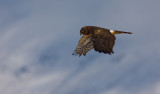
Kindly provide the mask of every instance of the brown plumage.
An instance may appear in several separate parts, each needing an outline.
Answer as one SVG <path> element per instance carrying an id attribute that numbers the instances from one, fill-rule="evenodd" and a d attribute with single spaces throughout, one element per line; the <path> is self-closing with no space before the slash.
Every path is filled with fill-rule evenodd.
<path id="1" fill-rule="evenodd" d="M 77 47 L 74 52 L 73 55 L 77 55 L 81 56 L 83 54 L 85 56 L 87 52 L 94 48 L 94 50 L 99 52 L 102 53 L 100 52 L 107 54 L 112 54 L 114 53 L 113 48 L 113 47 L 115 43 L 116 38 L 115 38 L 114 34 L 132 34 L 131 32 L 127 32 L 115 30 L 110 30 L 108 29 L 95 26 L 86 26 L 82 27 L 80 31 L 80 35 L 83 34 L 83 35 L 79 41 Z"/>

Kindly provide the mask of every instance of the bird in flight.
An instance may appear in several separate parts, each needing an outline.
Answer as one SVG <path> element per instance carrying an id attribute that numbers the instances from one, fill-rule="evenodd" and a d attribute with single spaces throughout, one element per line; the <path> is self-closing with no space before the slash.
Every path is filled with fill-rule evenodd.
<path id="1" fill-rule="evenodd" d="M 115 42 L 116 39 L 115 34 L 132 34 L 131 32 L 127 32 L 115 30 L 112 30 L 108 29 L 95 26 L 85 26 L 83 27 L 82 27 L 80 31 L 80 35 L 82 35 L 83 33 L 83 35 L 79 41 L 77 46 L 73 54 L 71 55 L 77 55 L 81 56 L 83 54 L 85 56 L 87 52 L 91 50 L 91 49 L 95 49 L 93 50 L 100 52 L 98 53 L 102 53 L 109 54 L 110 55 L 114 53 L 113 49 Z"/>

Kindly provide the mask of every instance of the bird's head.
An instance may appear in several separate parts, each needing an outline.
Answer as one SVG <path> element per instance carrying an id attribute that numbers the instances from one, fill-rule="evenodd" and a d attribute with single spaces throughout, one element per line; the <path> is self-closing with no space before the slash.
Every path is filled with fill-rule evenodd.
<path id="1" fill-rule="evenodd" d="M 90 33 L 88 29 L 89 28 L 83 27 L 82 27 L 80 31 L 80 35 L 83 35 L 81 34 L 85 35 L 89 35 Z"/>
<path id="2" fill-rule="evenodd" d="M 83 27 L 80 31 L 80 35 L 84 34 L 85 33 L 85 29 Z"/>

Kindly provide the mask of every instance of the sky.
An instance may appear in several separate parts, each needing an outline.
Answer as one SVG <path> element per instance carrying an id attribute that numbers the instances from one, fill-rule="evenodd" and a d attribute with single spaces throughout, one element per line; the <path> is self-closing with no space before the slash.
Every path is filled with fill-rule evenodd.
<path id="1" fill-rule="evenodd" d="M 159 0 L 0 0 L 0 74 L 0 94 L 160 94 L 160 49 L 159 51 L 160 45 L 159 41 L 160 29 L 159 27 L 160 23 Z M 131 35 L 116 35 L 116 42 L 113 55 L 108 55 L 96 52 L 92 50 L 85 56 L 78 57 L 72 55 L 80 38 L 80 28 L 87 25 L 92 26 L 97 26 L 112 29 L 125 31 L 134 33 Z"/>

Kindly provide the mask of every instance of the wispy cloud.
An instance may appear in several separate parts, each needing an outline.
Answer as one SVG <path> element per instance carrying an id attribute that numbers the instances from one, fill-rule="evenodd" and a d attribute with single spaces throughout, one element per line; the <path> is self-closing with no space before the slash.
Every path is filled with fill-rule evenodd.
<path id="1" fill-rule="evenodd" d="M 129 1 L 125 0 L 117 1 L 106 1 L 86 0 L 76 1 L 72 0 L 68 1 L 50 0 L 37 0 L 21 1 L 17 0 L 11 4 L 6 2 L 1 2 L 2 6 L 1 5 L 0 31 L 0 83 L 0 93 L 5 94 L 136 94 L 159 94 L 160 83 L 159 62 L 160 60 L 158 56 L 160 55 L 159 46 L 160 48 L 159 39 L 159 23 L 158 18 L 160 14 L 158 11 L 159 7 L 159 1 L 154 0 L 152 1 L 139 0 Z M 124 30 L 135 33 L 132 35 L 118 35 L 117 38 L 115 48 L 115 54 L 111 56 L 97 53 L 92 50 L 84 57 L 76 57 L 71 55 L 75 48 L 80 37 L 79 32 L 80 28 L 85 25 L 96 25 L 108 28 Z"/>

